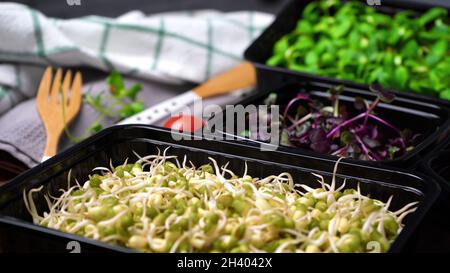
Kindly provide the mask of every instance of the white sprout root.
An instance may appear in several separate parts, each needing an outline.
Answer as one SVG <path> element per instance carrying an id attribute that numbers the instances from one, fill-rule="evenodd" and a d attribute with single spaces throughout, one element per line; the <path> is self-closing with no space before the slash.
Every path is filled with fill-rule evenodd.
<path id="1" fill-rule="evenodd" d="M 39 216 L 32 195 L 41 191 L 42 187 L 23 194 L 26 207 L 36 224 L 106 242 L 136 249 L 146 252 L 367 252 L 373 249 L 366 246 L 379 243 L 379 251 L 386 252 L 403 227 L 402 220 L 416 209 L 417 201 L 393 212 L 388 209 L 393 197 L 387 203 L 362 195 L 359 188 L 343 190 L 345 183 L 337 188 L 337 161 L 330 185 L 326 184 L 324 176 L 313 174 L 320 186 L 316 188 L 302 184 L 294 184 L 293 178 L 288 172 L 260 179 L 247 174 L 247 166 L 243 177 L 239 177 L 225 166 L 220 168 L 215 160 L 210 157 L 211 163 L 198 168 L 187 166 L 185 157 L 181 165 L 175 156 L 166 156 L 166 152 L 139 158 L 136 164 L 124 164 L 115 168 L 95 168 L 102 175 L 92 174 L 84 185 L 74 185 L 57 198 L 45 196 L 50 210 Z"/>

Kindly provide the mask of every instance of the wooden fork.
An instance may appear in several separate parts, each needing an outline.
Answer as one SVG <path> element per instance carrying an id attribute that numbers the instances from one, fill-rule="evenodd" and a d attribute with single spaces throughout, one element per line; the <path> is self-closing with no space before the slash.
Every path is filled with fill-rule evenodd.
<path id="1" fill-rule="evenodd" d="M 72 75 L 71 71 L 67 71 L 62 82 L 62 69 L 58 68 L 52 81 L 52 68 L 48 66 L 41 80 L 36 100 L 37 108 L 46 130 L 47 139 L 42 162 L 55 155 L 57 151 L 59 140 L 65 128 L 76 116 L 80 109 L 82 98 L 82 77 L 80 72 L 76 73 L 72 83 Z"/>

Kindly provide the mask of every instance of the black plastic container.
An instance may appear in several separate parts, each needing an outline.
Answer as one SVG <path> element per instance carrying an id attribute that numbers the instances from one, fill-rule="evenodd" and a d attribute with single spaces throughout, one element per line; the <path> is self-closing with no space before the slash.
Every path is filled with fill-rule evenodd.
<path id="1" fill-rule="evenodd" d="M 32 224 L 31 218 L 25 208 L 22 193 L 36 187 L 44 186 L 43 192 L 57 193 L 58 189 L 67 187 L 67 177 L 70 169 L 73 177 L 82 183 L 93 168 L 99 166 L 108 166 L 111 158 L 113 164 L 122 164 L 127 157 L 130 161 L 136 159 L 133 151 L 143 155 L 156 153 L 158 148 L 163 149 L 170 146 L 168 154 L 182 156 L 186 155 L 195 164 L 203 164 L 209 161 L 208 157 L 214 157 L 220 165 L 230 162 L 229 167 L 239 174 L 243 174 L 247 161 L 249 174 L 260 177 L 286 171 L 290 172 L 297 181 L 317 187 L 312 171 L 323 175 L 329 180 L 335 161 L 303 155 L 295 155 L 277 151 L 261 152 L 257 148 L 234 143 L 200 140 L 187 140 L 175 141 L 172 134 L 168 131 L 147 126 L 135 126 L 131 125 L 109 128 L 38 166 L 32 169 L 0 188 L 0 250 L 5 251 L 43 251 L 66 252 L 67 243 L 74 240 L 81 243 L 81 252 L 96 251 L 131 251 L 125 248 L 112 246 L 75 235 L 71 235 Z M 419 201 L 418 209 L 405 219 L 405 226 L 391 247 L 390 252 L 400 251 L 435 200 L 440 190 L 438 185 L 432 179 L 419 175 L 406 173 L 396 169 L 383 169 L 342 162 L 338 170 L 338 184 L 342 183 L 342 178 L 347 178 L 347 188 L 355 188 L 359 182 L 363 194 L 385 201 L 393 194 L 394 198 L 391 209 L 395 210 L 413 201 Z M 35 200 L 39 213 L 45 208 L 45 202 L 41 194 Z"/>
<path id="2" fill-rule="evenodd" d="M 445 252 L 450 253 L 450 217 L 449 213 L 450 209 L 450 137 L 446 142 L 436 147 L 423 161 L 420 167 L 421 171 L 434 178 L 440 185 L 442 190 L 439 197 L 426 216 L 418 228 L 416 235 L 417 241 L 415 248 L 429 252 Z"/>
<path id="3" fill-rule="evenodd" d="M 447 195 L 450 203 L 450 137 L 446 142 L 436 147 L 424 160 L 423 169 L 438 179 L 442 189 L 442 195 Z"/>
<path id="4" fill-rule="evenodd" d="M 282 86 L 292 80 L 291 75 L 313 75 L 319 80 L 330 83 L 352 85 L 361 88 L 367 88 L 367 85 L 345 80 L 339 80 L 334 78 L 312 74 L 311 73 L 294 71 L 286 68 L 269 66 L 264 63 L 272 56 L 275 43 L 286 34 L 294 30 L 298 20 L 300 19 L 304 8 L 315 0 L 291 0 L 280 12 L 273 23 L 249 46 L 245 52 L 245 58 L 253 63 L 257 70 L 257 77 L 258 89 L 262 91 L 273 90 Z M 410 10 L 420 14 L 435 6 L 425 1 L 416 2 L 411 0 L 383 0 L 380 6 L 374 6 L 375 9 L 387 14 L 392 14 L 404 10 Z M 450 105 L 450 101 L 442 100 L 431 96 L 419 94 L 411 91 L 412 92 L 403 92 L 418 100 L 425 98 L 432 98 L 446 105 Z M 450 11 L 450 3 L 442 6 Z"/>
<path id="5" fill-rule="evenodd" d="M 409 129 L 415 134 L 420 134 L 418 143 L 412 151 L 391 160 L 373 161 L 366 161 L 349 159 L 350 161 L 375 165 L 379 166 L 384 165 L 394 166 L 409 169 L 415 169 L 424 156 L 429 153 L 431 149 L 443 142 L 450 133 L 450 108 L 438 101 L 428 98 L 424 98 L 420 100 L 414 99 L 404 93 L 396 93 L 397 97 L 392 103 L 388 104 L 382 103 L 377 106 L 376 111 L 378 115 L 400 129 Z M 264 100 L 271 93 L 277 93 L 277 104 L 282 104 L 286 105 L 290 100 L 296 96 L 299 91 L 303 91 L 311 96 L 312 99 L 316 99 L 329 105 L 330 102 L 328 90 L 337 85 L 319 80 L 312 76 L 289 75 L 285 77 L 290 80 L 286 84 L 279 88 L 272 90 L 258 90 L 252 95 L 237 103 L 245 106 L 250 105 L 264 105 Z M 346 104 L 349 111 L 354 108 L 354 103 L 355 97 L 361 97 L 369 101 L 373 101 L 377 96 L 366 88 L 360 88 L 350 84 L 345 86 L 344 91 L 339 97 L 340 105 Z M 275 149 L 283 151 L 289 151 L 293 153 L 325 157 L 331 159 L 336 159 L 337 157 L 319 153 L 306 149 L 284 146 L 280 146 Z M 227 128 L 226 113 L 225 111 L 216 118 L 223 118 L 224 130 L 218 129 L 218 131 L 227 135 L 240 133 L 235 130 L 232 132 L 226 132 Z M 258 141 L 250 140 L 240 137 L 234 136 L 235 140 L 247 143 L 259 143 Z M 393 132 L 388 128 L 383 128 L 386 133 Z"/>

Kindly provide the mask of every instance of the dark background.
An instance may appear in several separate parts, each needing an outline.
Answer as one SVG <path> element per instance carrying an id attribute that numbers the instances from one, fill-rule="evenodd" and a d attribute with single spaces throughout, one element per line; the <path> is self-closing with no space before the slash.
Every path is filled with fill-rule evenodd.
<path id="1" fill-rule="evenodd" d="M 148 14 L 168 11 L 183 10 L 210 9 L 216 9 L 224 11 L 243 10 L 255 10 L 274 13 L 285 3 L 289 0 L 81 0 L 81 6 L 69 6 L 65 0 L 17 0 L 12 2 L 24 3 L 41 11 L 47 15 L 52 17 L 69 18 L 93 14 L 114 17 L 122 14 L 128 11 L 138 9 Z"/>
<path id="2" fill-rule="evenodd" d="M 138 9 L 149 14 L 167 11 L 184 10 L 209 9 L 216 9 L 224 11 L 243 10 L 254 10 L 272 13 L 276 13 L 288 0 L 81 0 L 81 6 L 69 6 L 65 0 L 18 0 L 10 2 L 16 2 L 26 4 L 41 11 L 48 16 L 62 18 L 70 18 L 93 14 L 114 17 L 131 10 Z M 446 5 L 450 6 L 450 0 L 412 0 L 409 2 L 425 2 L 437 5 Z M 381 4 L 384 2 L 381 0 Z"/>

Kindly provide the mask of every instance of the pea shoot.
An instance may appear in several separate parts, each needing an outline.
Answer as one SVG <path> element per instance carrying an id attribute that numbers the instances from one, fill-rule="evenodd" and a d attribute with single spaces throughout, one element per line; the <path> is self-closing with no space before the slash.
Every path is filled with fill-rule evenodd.
<path id="1" fill-rule="evenodd" d="M 72 134 L 66 126 L 65 130 L 66 134 L 73 143 L 79 142 L 90 135 L 98 132 L 104 129 L 104 125 L 102 123 L 106 118 L 117 122 L 121 120 L 134 115 L 144 110 L 144 106 L 143 101 L 138 100 L 137 96 L 142 89 L 141 84 L 135 84 L 128 88 L 127 88 L 121 75 L 118 72 L 114 71 L 110 73 L 107 79 L 108 88 L 108 92 L 101 92 L 94 96 L 90 92 L 84 93 L 83 102 L 93 108 L 99 115 L 97 119 L 86 129 L 84 136 L 78 137 Z"/>
<path id="2" fill-rule="evenodd" d="M 380 12 L 361 1 L 350 1 L 330 0 L 328 1 L 314 1 L 306 6 L 296 27 L 292 32 L 285 35 L 274 45 L 273 54 L 267 61 L 267 65 L 284 67 L 297 71 L 305 72 L 368 84 L 379 83 L 385 87 L 431 95 L 450 100 L 450 22 L 446 9 L 437 7 L 429 10 L 422 15 L 418 15 L 412 11 L 407 10 L 398 12 L 391 16 Z"/>

